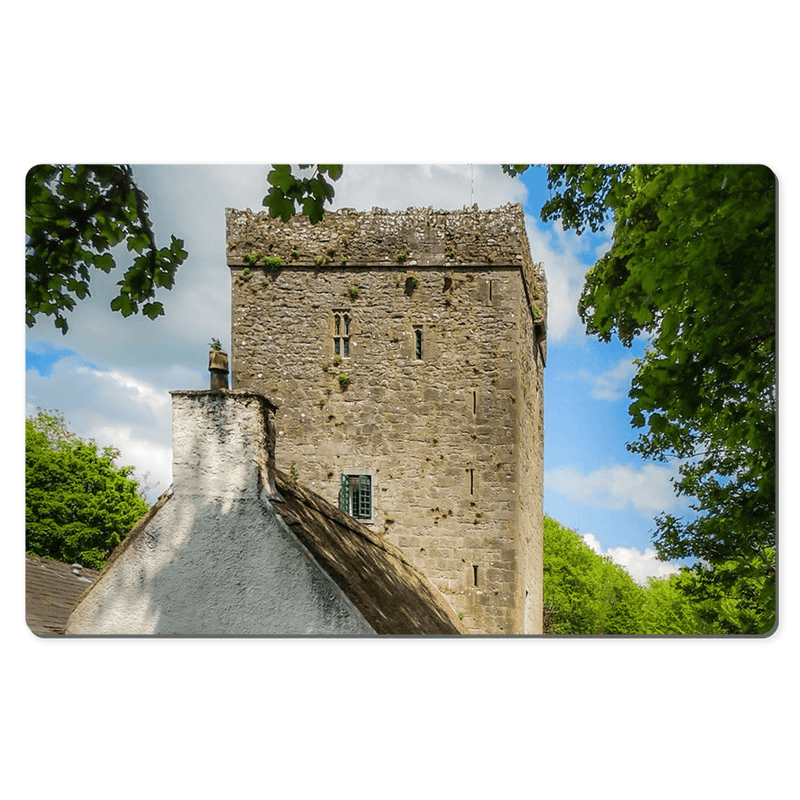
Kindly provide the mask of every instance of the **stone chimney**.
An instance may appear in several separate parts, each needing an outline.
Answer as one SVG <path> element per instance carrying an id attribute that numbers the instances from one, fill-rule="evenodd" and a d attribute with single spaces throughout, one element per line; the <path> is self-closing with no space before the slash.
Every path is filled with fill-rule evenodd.
<path id="1" fill-rule="evenodd" d="M 175 495 L 232 499 L 251 499 L 263 495 L 269 498 L 275 497 L 275 405 L 261 393 L 249 390 L 220 390 L 216 391 L 172 391 L 173 425 L 173 491 Z"/>

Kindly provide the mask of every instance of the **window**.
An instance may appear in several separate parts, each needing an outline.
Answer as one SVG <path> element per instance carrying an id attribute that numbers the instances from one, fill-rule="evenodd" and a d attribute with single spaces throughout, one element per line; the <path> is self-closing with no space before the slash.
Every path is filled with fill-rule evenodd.
<path id="1" fill-rule="evenodd" d="M 372 518 L 372 480 L 370 475 L 356 474 L 341 474 L 341 480 L 339 498 L 339 508 L 356 519 L 368 520 Z"/>
<path id="2" fill-rule="evenodd" d="M 334 355 L 346 358 L 350 358 L 350 335 L 351 319 L 348 313 L 342 311 L 334 312 Z"/>
<path id="3" fill-rule="evenodd" d="M 422 331 L 422 326 L 414 326 L 415 346 L 415 360 L 422 360 L 423 356 Z"/>

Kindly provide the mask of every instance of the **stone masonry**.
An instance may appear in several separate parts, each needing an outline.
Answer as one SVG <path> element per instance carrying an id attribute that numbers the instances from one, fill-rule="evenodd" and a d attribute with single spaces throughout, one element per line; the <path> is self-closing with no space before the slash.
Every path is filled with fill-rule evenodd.
<path id="1" fill-rule="evenodd" d="M 437 587 L 473 633 L 509 634 L 542 632 L 542 579 L 543 372 L 546 356 L 546 283 L 542 265 L 532 262 L 520 205 L 484 211 L 473 208 L 449 212 L 412 208 L 401 212 L 340 210 L 313 227 L 304 216 L 283 223 L 260 212 L 227 210 L 227 258 L 232 278 L 232 387 L 259 390 L 276 404 L 278 466 L 331 502 L 340 504 L 399 548 Z"/>

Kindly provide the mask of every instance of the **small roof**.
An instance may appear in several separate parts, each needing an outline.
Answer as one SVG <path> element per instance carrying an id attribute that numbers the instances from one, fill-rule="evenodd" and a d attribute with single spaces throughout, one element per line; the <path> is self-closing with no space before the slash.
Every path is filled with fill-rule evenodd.
<path id="1" fill-rule="evenodd" d="M 83 593 L 100 575 L 99 571 L 76 564 L 68 564 L 42 558 L 38 556 L 26 554 L 26 621 L 31 631 L 37 635 L 54 635 L 63 634 L 70 614 L 76 605 L 79 598 Z"/>

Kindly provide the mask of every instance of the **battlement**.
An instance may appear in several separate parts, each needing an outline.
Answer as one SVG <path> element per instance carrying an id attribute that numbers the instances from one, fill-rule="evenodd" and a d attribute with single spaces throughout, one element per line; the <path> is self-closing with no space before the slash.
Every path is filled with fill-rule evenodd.
<path id="1" fill-rule="evenodd" d="M 357 211 L 349 208 L 327 213 L 322 221 L 314 225 L 305 216 L 297 215 L 285 223 L 267 213 L 226 208 L 227 262 L 230 268 L 250 268 L 264 264 L 265 258 L 283 267 L 304 266 L 320 268 L 347 267 L 388 268 L 480 266 L 485 269 L 515 266 L 522 270 L 530 311 L 539 318 L 543 328 L 546 320 L 547 290 L 543 264 L 532 261 L 521 204 L 509 204 L 495 209 L 481 210 L 476 206 L 452 211 L 413 207 L 393 212 L 376 207 L 369 211 Z"/>

